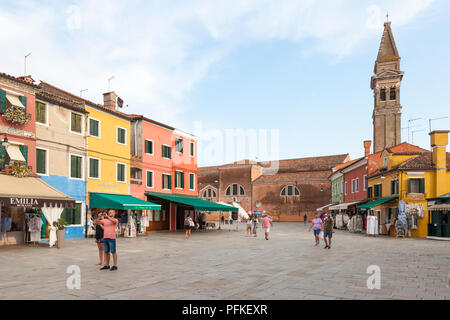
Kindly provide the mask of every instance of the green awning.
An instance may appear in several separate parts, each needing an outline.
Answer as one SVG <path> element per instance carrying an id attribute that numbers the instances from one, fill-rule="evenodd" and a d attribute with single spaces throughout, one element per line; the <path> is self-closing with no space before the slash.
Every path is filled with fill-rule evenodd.
<path id="1" fill-rule="evenodd" d="M 374 207 L 388 202 L 394 200 L 398 199 L 398 196 L 394 196 L 394 197 L 381 198 L 377 200 L 367 203 L 357 207 L 357 209 L 362 210 L 367 210 Z"/>
<path id="2" fill-rule="evenodd" d="M 112 209 L 127 210 L 162 210 L 160 205 L 145 201 L 130 195 L 115 194 L 95 193 L 90 193 L 90 208 Z"/>
<path id="3" fill-rule="evenodd" d="M 147 195 L 154 197 L 158 199 L 167 200 L 172 202 L 189 206 L 194 207 L 198 211 L 225 211 L 238 212 L 239 209 L 235 207 L 222 205 L 220 204 L 204 200 L 194 196 L 181 195 L 171 194 L 158 193 L 154 192 L 146 192 Z"/>

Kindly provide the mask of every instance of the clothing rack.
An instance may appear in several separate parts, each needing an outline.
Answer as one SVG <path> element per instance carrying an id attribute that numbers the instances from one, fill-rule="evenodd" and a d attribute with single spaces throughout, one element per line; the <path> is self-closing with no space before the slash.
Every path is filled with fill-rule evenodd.
<path id="1" fill-rule="evenodd" d="M 34 213 L 25 213 L 25 222 L 24 239 L 24 243 L 27 244 L 32 244 L 35 246 L 37 246 L 38 245 L 40 241 L 31 241 L 31 233 L 29 230 L 29 224 L 31 219 L 38 217 L 41 219 L 41 215 L 42 214 L 33 212 Z M 39 230 L 39 234 L 41 231 L 42 230 Z"/>

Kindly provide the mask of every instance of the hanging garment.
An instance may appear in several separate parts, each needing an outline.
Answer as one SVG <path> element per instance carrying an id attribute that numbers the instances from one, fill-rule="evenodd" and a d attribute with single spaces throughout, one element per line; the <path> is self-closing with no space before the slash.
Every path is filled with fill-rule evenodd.
<path id="1" fill-rule="evenodd" d="M 6 237 L 6 233 L 10 231 L 11 230 L 12 222 L 12 218 L 8 217 L 2 217 L 1 220 L 1 229 L 2 237 Z"/>
<path id="2" fill-rule="evenodd" d="M 363 227 L 364 223 L 363 218 L 361 215 L 357 215 L 356 217 L 355 232 L 361 232 L 363 231 Z"/>
<path id="3" fill-rule="evenodd" d="M 396 234 L 398 236 L 404 236 L 405 234 L 405 226 L 400 220 L 396 220 L 395 224 Z"/>
<path id="4" fill-rule="evenodd" d="M 30 241 L 33 242 L 39 242 L 41 239 L 41 230 L 43 222 L 40 216 L 35 216 L 30 218 L 28 224 L 29 228 L 28 230 L 30 233 Z"/>
<path id="5" fill-rule="evenodd" d="M 57 240 L 56 234 L 57 228 L 53 226 L 53 223 L 57 221 L 60 217 L 62 212 L 65 209 L 62 207 L 49 207 L 45 205 L 42 209 L 43 214 L 44 214 L 46 219 L 50 226 L 49 246 L 52 247 L 54 246 Z"/>

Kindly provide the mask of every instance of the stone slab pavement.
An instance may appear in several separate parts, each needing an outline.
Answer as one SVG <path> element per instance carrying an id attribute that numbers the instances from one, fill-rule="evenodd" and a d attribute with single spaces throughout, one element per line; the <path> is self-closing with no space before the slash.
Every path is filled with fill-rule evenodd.
<path id="1" fill-rule="evenodd" d="M 323 249 L 323 243 L 318 247 L 314 246 L 313 236 L 302 223 L 274 223 L 269 242 L 264 239 L 260 228 L 257 238 L 247 238 L 242 224 L 237 232 L 234 226 L 229 229 L 194 232 L 190 240 L 186 240 L 183 232 L 153 232 L 146 236 L 135 238 L 118 238 L 119 271 L 100 271 L 96 264 L 98 259 L 96 243 L 93 239 L 66 240 L 64 249 L 27 246 L 0 247 L 0 299 L 50 299 L 65 300 L 88 299 L 235 299 L 255 300 L 264 299 L 287 300 L 369 299 L 426 300 L 431 299 L 450 300 L 449 278 L 450 274 L 450 242 L 421 239 L 398 239 L 381 236 L 374 237 L 337 230 L 334 235 L 332 250 Z M 79 265 L 81 272 L 81 289 L 67 289 L 66 281 L 71 275 L 65 272 L 70 265 Z M 367 279 L 372 275 L 367 273 L 367 268 L 373 264 L 380 268 L 380 289 L 368 290 Z"/>

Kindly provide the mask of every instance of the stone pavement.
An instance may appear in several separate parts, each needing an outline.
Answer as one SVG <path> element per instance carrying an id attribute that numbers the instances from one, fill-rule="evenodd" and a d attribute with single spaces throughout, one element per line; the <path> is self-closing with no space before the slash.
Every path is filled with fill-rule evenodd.
<path id="1" fill-rule="evenodd" d="M 449 278 L 450 274 L 450 242 L 418 239 L 400 239 L 381 237 L 375 238 L 336 230 L 333 247 L 330 251 L 313 245 L 313 236 L 302 223 L 275 223 L 269 241 L 264 241 L 261 228 L 257 239 L 245 237 L 243 224 L 238 232 L 229 230 L 194 232 L 190 241 L 184 239 L 184 233 L 153 232 L 149 236 L 132 239 L 118 238 L 119 271 L 99 271 L 97 265 L 97 248 L 93 239 L 66 240 L 64 249 L 24 246 L 0 247 L 0 299 L 215 299 L 286 299 L 290 300 L 311 299 L 450 299 Z M 66 268 L 71 265 L 78 265 L 81 269 L 81 290 L 69 290 L 66 286 Z M 378 265 L 381 270 L 381 290 L 368 290 L 366 283 L 369 276 L 366 272 L 369 265 Z"/>

